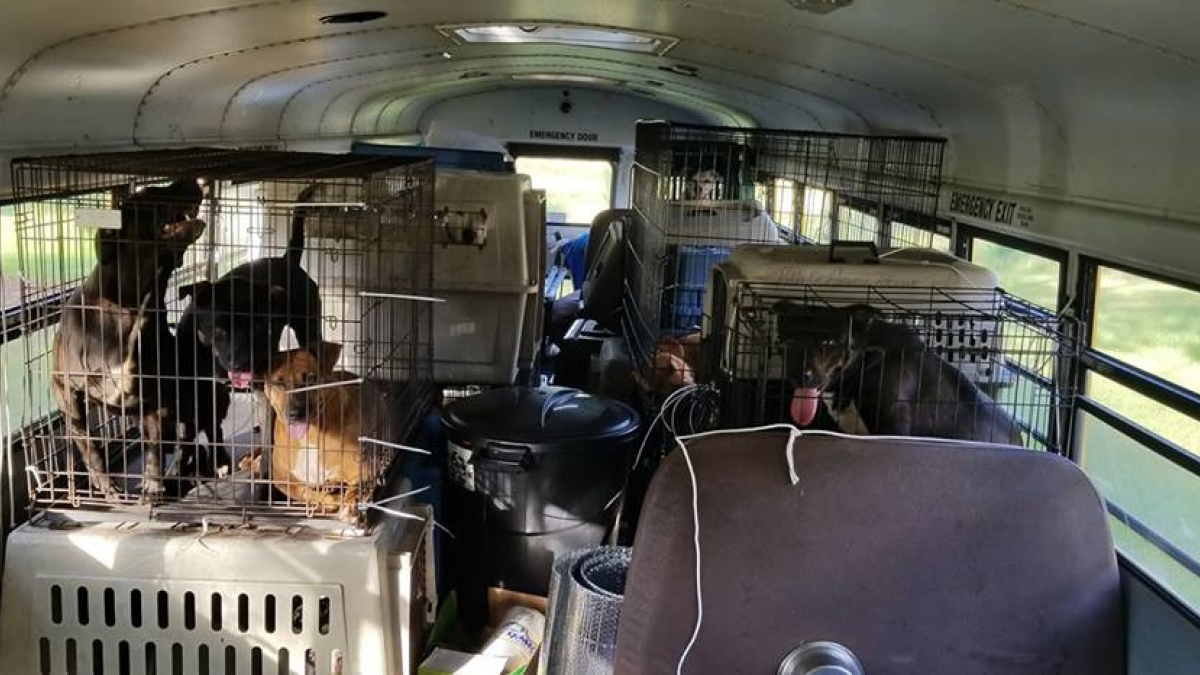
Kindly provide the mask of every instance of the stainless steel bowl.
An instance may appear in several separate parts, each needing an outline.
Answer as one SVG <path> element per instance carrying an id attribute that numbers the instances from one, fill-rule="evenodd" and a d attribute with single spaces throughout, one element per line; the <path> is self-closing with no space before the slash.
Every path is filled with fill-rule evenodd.
<path id="1" fill-rule="evenodd" d="M 778 675 L 864 675 L 864 670 L 858 658 L 847 648 L 835 642 L 820 641 L 804 644 L 792 651 L 783 659 L 778 670 Z"/>

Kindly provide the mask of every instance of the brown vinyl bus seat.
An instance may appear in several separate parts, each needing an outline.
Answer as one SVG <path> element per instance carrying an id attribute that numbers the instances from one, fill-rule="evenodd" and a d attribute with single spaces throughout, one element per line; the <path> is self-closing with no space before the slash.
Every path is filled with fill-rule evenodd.
<path id="1" fill-rule="evenodd" d="M 829 639 L 848 647 L 859 657 L 868 675 L 1114 675 L 1125 672 L 1122 608 L 1117 562 L 1101 498 L 1077 466 L 1058 455 L 972 443 L 807 436 L 796 439 L 793 451 L 798 484 L 792 485 L 785 457 L 786 431 L 697 438 L 688 444 L 698 485 L 704 623 L 682 672 L 775 674 L 783 657 L 802 643 Z M 675 451 L 653 479 L 640 519 L 619 627 L 615 672 L 620 675 L 673 673 L 696 620 L 691 484 L 682 453 Z"/>

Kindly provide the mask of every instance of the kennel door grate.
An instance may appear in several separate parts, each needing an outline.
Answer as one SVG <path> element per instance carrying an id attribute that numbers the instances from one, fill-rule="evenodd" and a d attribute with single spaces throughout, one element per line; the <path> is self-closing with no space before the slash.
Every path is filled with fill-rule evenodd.
<path id="1" fill-rule="evenodd" d="M 342 155 L 197 149 L 28 158 L 13 162 L 24 357 L 23 403 L 14 417 L 25 456 L 27 494 L 37 509 L 89 512 L 98 520 L 120 513 L 184 523 L 205 518 L 301 521 L 311 517 L 357 519 L 397 456 L 388 445 L 361 451 L 350 444 L 318 448 L 326 477 L 317 490 L 288 470 L 273 474 L 268 451 L 274 430 L 270 421 L 234 414 L 235 401 L 251 389 L 265 390 L 277 352 L 322 341 L 342 345 L 332 372 L 318 374 L 343 383 L 340 372 L 364 379 L 374 389 L 343 405 L 339 427 L 361 422 L 355 435 L 401 444 L 428 407 L 433 376 L 433 309 L 426 303 L 397 298 L 426 298 L 432 295 L 435 167 L 432 161 Z M 388 291 L 391 300 L 365 296 L 371 291 Z"/>
<path id="2" fill-rule="evenodd" d="M 111 673 L 124 675 L 293 673 L 297 675 L 337 675 L 348 668 L 345 605 L 340 584 L 236 582 L 41 576 L 32 615 L 34 644 L 40 675 Z"/>

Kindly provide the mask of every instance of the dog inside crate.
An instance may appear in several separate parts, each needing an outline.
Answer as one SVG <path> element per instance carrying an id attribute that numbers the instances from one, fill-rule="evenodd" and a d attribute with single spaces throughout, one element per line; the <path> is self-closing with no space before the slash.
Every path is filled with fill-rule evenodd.
<path id="1" fill-rule="evenodd" d="M 751 284 L 738 293 L 731 307 L 737 322 L 710 339 L 705 349 L 723 391 L 722 422 L 730 427 L 785 422 L 805 428 L 860 434 L 934 437 L 973 440 L 1058 450 L 1071 431 L 1064 405 L 1073 391 L 1068 363 L 1078 348 L 1068 321 L 1022 302 L 998 290 L 970 289 L 819 287 L 779 284 Z"/>
<path id="2" fill-rule="evenodd" d="M 876 435 L 934 437 L 1020 445 L 1022 440 L 1020 429 L 1008 413 L 958 368 L 928 346 L 920 333 L 922 322 L 883 312 L 864 303 L 842 307 L 797 305 L 785 300 L 771 307 L 777 322 L 777 336 L 782 353 L 784 381 L 793 389 L 787 408 L 790 419 L 802 428 L 813 424 L 820 405 L 825 405 L 843 431 Z"/>
<path id="3" fill-rule="evenodd" d="M 27 340 L 28 362 L 46 369 L 62 418 L 26 430 L 34 501 L 44 506 L 150 504 L 163 511 L 176 507 L 245 513 L 337 514 L 361 522 L 360 505 L 371 496 L 427 398 L 420 393 L 429 368 L 417 362 L 427 356 L 429 312 L 399 293 L 428 293 L 428 248 L 432 246 L 431 179 L 391 181 L 365 173 L 331 171 L 302 179 L 212 177 L 192 172 L 167 181 L 149 167 L 145 178 L 133 173 L 132 189 L 102 185 L 96 211 L 64 214 L 45 197 L 22 219 L 23 270 L 48 266 L 65 249 L 95 245 L 96 263 L 77 280 L 63 275 L 60 326 L 48 341 Z M 68 166 L 41 168 L 61 182 L 78 174 Z M 38 301 L 59 290 L 42 288 Z M 90 218 L 101 224 L 98 231 L 86 227 Z"/>

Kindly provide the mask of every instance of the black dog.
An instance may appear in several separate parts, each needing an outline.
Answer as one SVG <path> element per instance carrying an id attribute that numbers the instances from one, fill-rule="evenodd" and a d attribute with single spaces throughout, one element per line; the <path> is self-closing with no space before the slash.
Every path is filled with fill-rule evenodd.
<path id="1" fill-rule="evenodd" d="M 953 366 L 929 349 L 915 331 L 904 325 L 886 321 L 878 311 L 863 305 L 842 308 L 801 306 L 785 301 L 775 305 L 779 337 L 786 350 L 786 374 L 794 390 L 790 411 L 793 422 L 807 427 L 815 417 L 823 393 L 828 397 L 832 415 L 842 421 L 853 404 L 867 434 L 933 437 L 1020 445 L 1020 429 L 1004 409 Z"/>
<path id="2" fill-rule="evenodd" d="M 301 347 L 321 340 L 321 313 L 319 289 L 300 264 L 304 248 L 306 209 L 298 206 L 293 213 L 289 240 L 284 255 L 251 261 L 235 267 L 214 283 L 202 282 L 180 288 L 180 297 L 192 296 L 192 301 L 181 318 L 178 330 L 181 341 L 194 351 L 198 381 L 210 378 L 213 383 L 222 375 L 237 389 L 248 389 L 262 382 L 279 347 L 284 326 L 291 326 Z M 201 407 L 214 400 L 217 408 L 199 417 L 201 429 L 215 433 L 228 407 L 228 395 L 216 396 L 202 385 L 197 385 L 195 400 Z M 311 185 L 299 195 L 298 202 L 309 201 L 316 187 Z"/>
<path id="3" fill-rule="evenodd" d="M 189 438 L 197 438 L 201 431 L 205 432 L 211 453 L 190 453 L 187 461 L 180 463 L 180 477 L 210 477 L 215 475 L 221 466 L 231 467 L 230 455 L 224 447 L 224 438 L 221 425 L 229 410 L 231 399 L 225 376 L 219 369 L 213 354 L 209 347 L 200 341 L 195 328 L 196 322 L 194 313 L 185 313 L 177 327 L 176 335 L 179 355 L 179 369 L 178 394 L 181 419 Z M 181 484 L 181 491 L 186 492 L 185 486 Z"/>
<path id="4" fill-rule="evenodd" d="M 194 178 L 180 178 L 167 187 L 150 187 L 123 200 L 120 231 L 101 231 L 96 236 L 97 266 L 66 301 L 54 345 L 54 368 L 50 385 L 65 418 L 66 429 L 81 454 L 93 487 L 110 499 L 119 495 L 109 475 L 105 456 L 89 436 L 87 412 L 89 402 L 100 405 L 106 412 L 141 415 L 144 462 L 143 499 L 152 499 L 163 491 L 161 445 L 176 440 L 177 403 L 174 384 L 177 359 L 176 344 L 166 321 L 164 295 L 171 274 L 181 266 L 186 249 L 202 235 L 206 223 L 196 218 L 204 193 Z"/>

